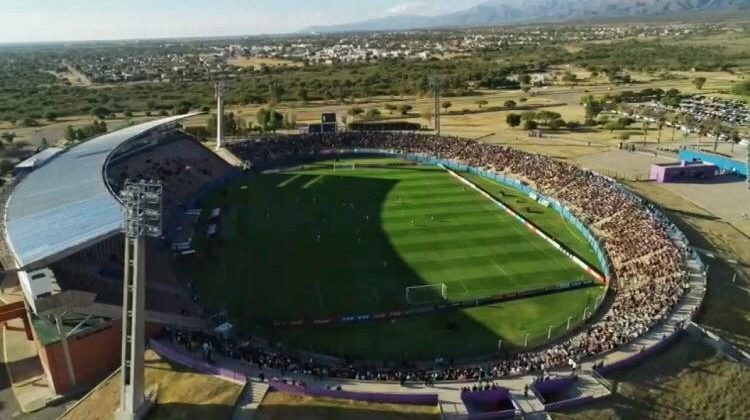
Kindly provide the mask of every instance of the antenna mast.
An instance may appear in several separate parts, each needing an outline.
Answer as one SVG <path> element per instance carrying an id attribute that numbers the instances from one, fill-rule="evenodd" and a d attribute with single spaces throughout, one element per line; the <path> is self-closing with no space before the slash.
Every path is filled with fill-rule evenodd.
<path id="1" fill-rule="evenodd" d="M 223 122 L 224 104 L 225 83 L 221 81 L 216 83 L 215 88 L 215 96 L 217 100 L 217 131 L 216 146 L 217 150 L 221 149 L 224 145 L 224 126 Z"/>
<path id="2" fill-rule="evenodd" d="M 433 95 L 434 103 L 434 124 L 437 135 L 440 136 L 441 134 L 441 125 L 440 104 L 442 85 L 443 84 L 441 76 L 434 75 L 430 77 L 429 84 L 430 89 Z"/>

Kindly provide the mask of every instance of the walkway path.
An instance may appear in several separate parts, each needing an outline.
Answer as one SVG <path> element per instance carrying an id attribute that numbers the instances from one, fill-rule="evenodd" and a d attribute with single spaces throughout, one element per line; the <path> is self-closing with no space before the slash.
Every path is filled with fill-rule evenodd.
<path id="1" fill-rule="evenodd" d="M 208 324 L 205 319 L 194 317 L 188 317 L 179 315 L 160 312 L 157 311 L 145 310 L 145 321 L 166 325 L 174 326 L 187 329 L 196 330 L 201 330 L 206 328 Z M 95 316 L 113 319 L 120 319 L 122 316 L 122 306 L 99 303 L 95 303 L 77 311 Z"/>
<path id="2" fill-rule="evenodd" d="M 269 388 L 268 384 L 256 381 L 248 381 L 236 405 L 232 418 L 232 420 L 251 420 L 253 419 L 258 408 Z"/>

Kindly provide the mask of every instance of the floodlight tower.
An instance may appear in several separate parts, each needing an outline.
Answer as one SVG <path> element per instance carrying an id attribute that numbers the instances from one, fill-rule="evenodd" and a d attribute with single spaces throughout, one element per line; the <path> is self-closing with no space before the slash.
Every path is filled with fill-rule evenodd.
<path id="1" fill-rule="evenodd" d="M 440 76 L 434 75 L 430 77 L 429 84 L 430 89 L 433 95 L 434 103 L 434 112 L 433 110 L 435 130 L 438 136 L 442 135 L 441 134 L 440 107 L 441 92 L 442 88 L 442 80 Z"/>
<path id="2" fill-rule="evenodd" d="M 125 213 L 125 241 L 123 293 L 121 384 L 120 403 L 116 415 L 116 420 L 139 420 L 148 408 L 144 393 L 145 312 L 145 237 L 157 237 L 161 236 L 162 194 L 162 187 L 160 183 L 146 182 L 133 183 L 127 182 L 122 195 Z"/>
<path id="3" fill-rule="evenodd" d="M 216 82 L 215 89 L 215 96 L 217 100 L 217 142 L 216 146 L 217 150 L 223 148 L 224 136 L 223 118 L 224 108 L 224 100 L 225 86 L 224 82 Z"/>

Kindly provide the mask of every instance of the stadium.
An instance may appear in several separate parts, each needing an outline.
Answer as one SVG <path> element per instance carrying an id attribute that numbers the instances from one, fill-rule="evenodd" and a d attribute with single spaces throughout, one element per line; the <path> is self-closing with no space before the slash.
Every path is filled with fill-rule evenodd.
<path id="1" fill-rule="evenodd" d="M 0 258 L 7 271 L 18 277 L 26 303 L 24 312 L 7 316 L 28 318 L 28 334 L 36 342 L 44 370 L 56 393 L 63 394 L 83 384 L 94 383 L 119 366 L 124 264 L 122 191 L 126 181 L 158 181 L 163 187 L 162 236 L 146 243 L 146 333 L 153 349 L 168 358 L 189 358 L 191 347 L 205 345 L 226 363 L 220 373 L 236 377 L 275 377 L 274 388 L 323 394 L 342 385 L 354 399 L 391 402 L 440 405 L 441 413 L 462 418 L 482 412 L 505 417 L 583 403 L 610 393 L 596 378 L 607 371 L 629 367 L 670 343 L 699 309 L 705 290 L 705 267 L 682 233 L 653 206 L 605 176 L 543 156 L 463 139 L 406 133 L 347 132 L 270 136 L 234 143 L 215 154 L 180 126 L 189 114 L 147 122 L 108 133 L 66 150 L 16 181 L 4 196 Z M 67 311 L 56 329 L 36 302 L 67 289 L 95 293 L 94 303 Z M 534 402 L 522 393 L 529 377 L 553 378 L 533 385 Z M 404 390 L 402 384 L 446 382 L 439 392 L 429 387 Z M 487 381 L 487 396 L 465 390 L 478 381 Z M 572 382 L 560 372 L 571 372 L 583 380 Z M 195 361 L 195 369 L 217 369 Z"/>

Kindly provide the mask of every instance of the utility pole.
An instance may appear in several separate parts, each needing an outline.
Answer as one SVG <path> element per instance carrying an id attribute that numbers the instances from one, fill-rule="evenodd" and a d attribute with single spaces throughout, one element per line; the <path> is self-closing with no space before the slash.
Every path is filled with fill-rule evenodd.
<path id="1" fill-rule="evenodd" d="M 145 182 L 134 183 L 126 182 L 122 197 L 125 213 L 125 248 L 123 288 L 122 346 L 120 403 L 115 416 L 116 420 L 137 420 L 143 417 L 149 406 L 144 394 L 145 310 L 145 243 L 146 237 L 160 237 L 162 230 L 162 187 L 161 183 Z"/>
<path id="2" fill-rule="evenodd" d="M 224 100 L 225 86 L 224 82 L 217 82 L 215 86 L 215 96 L 217 100 L 217 136 L 216 149 L 218 150 L 223 147 L 224 137 L 223 114 L 224 110 Z"/>
<path id="3" fill-rule="evenodd" d="M 433 110 L 435 130 L 438 136 L 441 136 L 440 104 L 442 85 L 442 77 L 434 75 L 430 77 L 429 84 L 430 89 L 433 95 L 434 103 L 434 112 Z"/>

